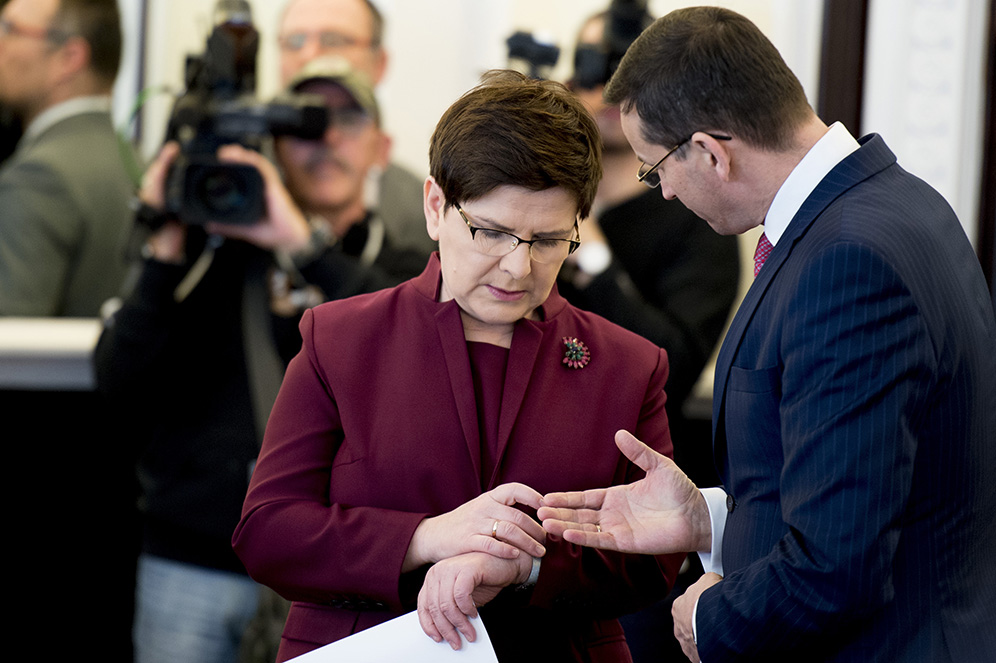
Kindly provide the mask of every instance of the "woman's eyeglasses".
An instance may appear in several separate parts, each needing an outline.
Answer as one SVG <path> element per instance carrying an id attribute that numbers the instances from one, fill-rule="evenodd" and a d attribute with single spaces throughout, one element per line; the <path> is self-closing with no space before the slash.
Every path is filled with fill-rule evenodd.
<path id="1" fill-rule="evenodd" d="M 567 239 L 543 238 L 528 240 L 522 239 L 511 233 L 505 231 L 474 226 L 458 203 L 453 203 L 469 229 L 476 248 L 484 254 L 496 257 L 500 257 L 510 254 L 521 244 L 527 244 L 531 260 L 544 264 L 552 264 L 563 260 L 577 249 L 580 244 L 580 239 Z M 578 233 L 577 222 L 573 230 Z"/>

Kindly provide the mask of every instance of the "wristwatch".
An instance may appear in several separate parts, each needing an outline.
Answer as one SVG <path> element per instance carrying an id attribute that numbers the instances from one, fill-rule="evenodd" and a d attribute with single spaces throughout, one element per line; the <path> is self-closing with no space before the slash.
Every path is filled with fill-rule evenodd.
<path id="1" fill-rule="evenodd" d="M 540 570 L 541 558 L 533 557 L 532 560 L 532 564 L 529 576 L 524 582 L 516 586 L 516 591 L 523 591 L 531 589 L 537 582 Z"/>

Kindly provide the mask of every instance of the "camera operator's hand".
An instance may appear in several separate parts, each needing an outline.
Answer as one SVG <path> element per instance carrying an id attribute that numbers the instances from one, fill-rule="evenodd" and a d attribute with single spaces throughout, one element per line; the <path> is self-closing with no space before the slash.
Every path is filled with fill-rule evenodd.
<path id="1" fill-rule="evenodd" d="M 163 210 L 165 202 L 165 185 L 167 174 L 180 152 L 179 144 L 171 141 L 165 144 L 144 174 L 139 194 L 140 201 L 155 210 Z M 178 264 L 184 262 L 185 256 L 186 226 L 174 220 L 169 220 L 149 236 L 146 245 L 147 256 L 159 261 Z"/>
<path id="2" fill-rule="evenodd" d="M 236 145 L 227 145 L 218 150 L 218 159 L 227 162 L 254 166 L 262 175 L 265 191 L 266 215 L 258 224 L 236 225 L 211 223 L 206 226 L 208 231 L 225 237 L 242 240 L 268 250 L 282 250 L 292 254 L 306 247 L 310 238 L 311 231 L 306 218 L 291 198 L 275 166 L 258 152 Z"/>

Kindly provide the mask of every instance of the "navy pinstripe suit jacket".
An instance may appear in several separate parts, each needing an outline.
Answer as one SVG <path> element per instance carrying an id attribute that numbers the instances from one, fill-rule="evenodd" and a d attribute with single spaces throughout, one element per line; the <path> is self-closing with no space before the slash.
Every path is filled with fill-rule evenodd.
<path id="1" fill-rule="evenodd" d="M 708 663 L 730 660 L 790 660 L 772 653 L 790 654 L 796 661 L 996 661 L 996 574 L 988 567 L 996 561 L 996 485 L 989 475 L 996 467 L 996 323 L 980 266 L 953 211 L 936 191 L 900 168 L 880 137 L 871 135 L 824 179 L 796 214 L 742 303 L 722 348 L 716 370 L 713 420 L 716 461 L 727 492 L 733 497 L 723 544 L 725 580 L 702 594 L 696 614 L 700 656 Z"/>

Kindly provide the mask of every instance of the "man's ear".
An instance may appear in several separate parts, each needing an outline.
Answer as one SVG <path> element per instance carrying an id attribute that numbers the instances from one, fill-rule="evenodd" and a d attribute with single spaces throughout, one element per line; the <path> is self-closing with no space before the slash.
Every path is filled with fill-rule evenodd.
<path id="1" fill-rule="evenodd" d="M 59 48 L 58 58 L 59 66 L 57 75 L 60 82 L 64 82 L 68 79 L 76 76 L 90 68 L 91 50 L 89 43 L 80 36 L 71 36 Z"/>
<path id="2" fill-rule="evenodd" d="M 439 229 L 445 210 L 445 206 L 446 200 L 441 188 L 431 175 L 425 180 L 424 187 L 424 211 L 426 219 L 427 229 L 428 234 L 434 241 L 438 241 L 439 237 Z"/>
<path id="3" fill-rule="evenodd" d="M 379 134 L 377 150 L 375 161 L 376 165 L 383 169 L 388 167 L 390 160 L 390 156 L 393 143 L 392 139 L 388 134 L 379 129 Z"/>
<path id="4" fill-rule="evenodd" d="M 702 150 L 701 156 L 708 160 L 707 167 L 713 171 L 723 182 L 728 182 L 732 168 L 732 161 L 733 155 L 730 149 L 729 141 L 716 139 L 707 133 L 703 132 L 696 132 L 689 141 Z"/>
<path id="5" fill-rule="evenodd" d="M 379 47 L 374 54 L 373 71 L 373 82 L 375 86 L 380 84 L 385 74 L 388 62 L 388 55 L 386 49 L 382 47 Z"/>

